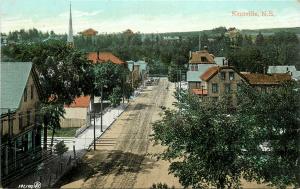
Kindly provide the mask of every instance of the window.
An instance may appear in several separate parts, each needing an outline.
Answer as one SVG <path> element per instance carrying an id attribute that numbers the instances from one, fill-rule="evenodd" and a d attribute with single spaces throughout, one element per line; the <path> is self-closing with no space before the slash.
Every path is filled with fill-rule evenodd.
<path id="1" fill-rule="evenodd" d="M 28 101 L 27 100 L 27 87 L 25 87 L 24 92 L 24 102 Z"/>
<path id="2" fill-rule="evenodd" d="M 207 62 L 207 58 L 202 56 L 201 58 L 201 62 Z"/>
<path id="3" fill-rule="evenodd" d="M 226 93 L 230 93 L 231 92 L 231 88 L 230 84 L 225 84 L 225 91 Z"/>
<path id="4" fill-rule="evenodd" d="M 218 84 L 217 83 L 213 83 L 212 86 L 212 93 L 218 93 Z"/>
<path id="5" fill-rule="evenodd" d="M 20 112 L 19 117 L 19 130 L 22 130 L 23 124 L 23 116 Z"/>
<path id="6" fill-rule="evenodd" d="M 194 70 L 197 71 L 198 71 L 198 65 L 195 65 L 195 66 Z"/>
<path id="7" fill-rule="evenodd" d="M 226 74 L 225 72 L 220 72 L 220 77 L 223 81 L 224 80 L 226 79 L 225 75 L 226 77 L 225 73 Z"/>
<path id="8" fill-rule="evenodd" d="M 34 97 L 34 85 L 31 85 L 31 99 L 35 98 Z"/>
<path id="9" fill-rule="evenodd" d="M 27 126 L 30 126 L 30 113 L 32 112 L 28 111 L 27 112 Z"/>
<path id="10" fill-rule="evenodd" d="M 229 80 L 234 80 L 235 77 L 233 76 L 235 76 L 234 73 L 235 72 L 229 72 Z"/>

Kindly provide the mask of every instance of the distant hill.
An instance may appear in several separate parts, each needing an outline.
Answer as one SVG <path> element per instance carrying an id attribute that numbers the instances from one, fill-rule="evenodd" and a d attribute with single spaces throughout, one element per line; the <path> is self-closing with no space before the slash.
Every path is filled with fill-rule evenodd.
<path id="1" fill-rule="evenodd" d="M 260 32 L 264 35 L 271 35 L 277 32 L 283 31 L 292 32 L 296 34 L 297 34 L 298 37 L 300 37 L 300 27 L 294 27 L 292 28 L 275 28 L 257 29 L 245 29 L 241 30 L 241 33 L 244 35 L 256 35 Z M 219 34 L 213 29 L 211 30 L 194 31 L 184 32 L 176 32 L 164 33 L 160 33 L 161 36 L 180 36 L 184 37 L 193 36 L 197 36 L 204 33 L 211 37 L 217 34 Z"/>

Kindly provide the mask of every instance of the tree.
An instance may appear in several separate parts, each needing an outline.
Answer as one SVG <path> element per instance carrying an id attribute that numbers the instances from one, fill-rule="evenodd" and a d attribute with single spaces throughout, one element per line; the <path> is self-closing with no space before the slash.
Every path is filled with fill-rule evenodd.
<path id="1" fill-rule="evenodd" d="M 163 119 L 153 124 L 154 134 L 153 136 L 155 141 L 167 147 L 165 151 L 160 155 L 163 159 L 171 161 L 169 171 L 179 178 L 180 183 L 185 187 L 191 186 L 195 188 L 211 185 L 220 188 L 235 188 L 239 186 L 241 175 L 246 171 L 247 163 L 243 161 L 243 144 L 248 142 L 247 138 L 247 134 L 244 129 L 239 125 L 235 116 L 230 111 L 227 106 L 227 98 L 221 101 L 213 102 L 203 102 L 196 96 L 187 94 L 183 93 L 176 93 L 176 97 L 178 101 L 175 105 L 177 109 L 169 110 L 165 110 Z"/>
<path id="2" fill-rule="evenodd" d="M 115 107 L 119 105 L 120 105 L 121 100 L 122 96 L 122 92 L 120 87 L 118 86 L 114 88 L 112 92 L 112 94 L 110 94 L 109 99 L 113 107 Z"/>
<path id="3" fill-rule="evenodd" d="M 58 142 L 55 146 L 55 153 L 61 157 L 62 157 L 63 154 L 68 151 L 68 147 L 64 144 L 64 141 L 62 141 Z"/>
<path id="4" fill-rule="evenodd" d="M 255 44 L 259 46 L 263 45 L 264 41 L 264 37 L 260 31 L 259 33 L 256 37 Z"/>
<path id="5" fill-rule="evenodd" d="M 44 128 L 48 129 L 52 129 L 52 133 L 51 142 L 50 147 L 51 145 L 51 151 L 53 146 L 53 142 L 55 131 L 55 130 L 60 128 L 60 119 L 63 118 L 64 118 L 64 114 L 65 112 L 63 104 L 58 104 L 54 102 L 49 102 L 51 103 L 42 103 L 40 106 L 40 111 L 41 113 L 44 126 Z M 44 149 L 47 149 L 47 132 L 44 131 Z"/>
<path id="6" fill-rule="evenodd" d="M 37 73 L 41 87 L 40 91 L 43 93 L 41 101 L 43 103 L 41 112 L 44 112 L 44 133 L 45 147 L 47 147 L 47 131 L 49 126 L 53 131 L 60 127 L 59 122 L 59 118 L 63 112 L 63 105 L 72 103 L 75 98 L 83 94 L 86 95 L 91 94 L 91 90 L 93 89 L 93 79 L 91 63 L 87 60 L 85 54 L 75 49 L 68 47 L 64 42 L 55 40 L 48 40 L 50 41 L 30 44 L 23 43 L 10 46 L 6 52 L 8 57 L 12 58 L 16 61 L 21 61 L 25 62 L 32 61 Z"/>
<path id="7" fill-rule="evenodd" d="M 293 82 L 287 83 L 278 88 L 270 90 L 268 93 L 263 93 L 244 86 L 239 95 L 240 101 L 239 107 L 240 123 L 246 127 L 246 125 L 251 128 L 251 132 L 248 133 L 253 136 L 250 140 L 254 143 L 245 148 L 250 152 L 247 157 L 254 172 L 250 177 L 258 181 L 263 180 L 268 183 L 269 182 L 277 187 L 284 188 L 289 185 L 300 186 L 300 96 L 299 85 Z M 256 148 L 265 142 L 267 149 Z"/>

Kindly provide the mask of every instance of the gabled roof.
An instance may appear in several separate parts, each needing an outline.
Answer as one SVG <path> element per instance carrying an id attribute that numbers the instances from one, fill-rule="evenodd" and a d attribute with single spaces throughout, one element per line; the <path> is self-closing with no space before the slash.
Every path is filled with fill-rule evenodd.
<path id="1" fill-rule="evenodd" d="M 74 102 L 73 102 L 69 105 L 67 107 L 67 105 L 64 107 L 71 108 L 88 108 L 90 103 L 90 96 L 82 96 L 75 98 Z"/>
<path id="2" fill-rule="evenodd" d="M 114 55 L 110 52 L 91 52 L 86 56 L 88 56 L 88 60 L 94 61 L 92 62 L 95 63 L 100 62 L 98 63 L 111 62 L 117 64 L 124 64 L 126 63 Z"/>
<path id="3" fill-rule="evenodd" d="M 218 66 L 215 66 L 208 68 L 200 77 L 202 80 L 207 81 L 211 78 L 216 74 L 219 72 L 220 67 Z"/>
<path id="4" fill-rule="evenodd" d="M 219 72 L 223 69 L 230 69 L 237 73 L 240 76 L 245 79 L 246 79 L 241 73 L 236 70 L 233 66 L 229 66 L 225 65 L 226 66 L 217 66 L 211 67 L 204 72 L 204 73 L 199 77 L 203 80 L 207 82 L 208 81 L 212 78 Z"/>
<path id="5" fill-rule="evenodd" d="M 247 80 L 249 84 L 254 85 L 277 85 L 283 83 L 281 82 L 290 81 L 291 79 L 291 75 L 287 74 L 267 74 L 249 73 L 243 73 L 244 76 Z"/>
<path id="6" fill-rule="evenodd" d="M 13 111 L 19 108 L 20 103 L 22 99 L 23 93 L 27 83 L 32 67 L 32 63 L 30 62 L 1 62 L 0 65 L 1 74 L 0 79 L 0 103 L 1 111 L 0 113 L 6 113 L 9 108 Z"/>
<path id="7" fill-rule="evenodd" d="M 214 59 L 213 55 L 209 54 L 210 53 L 206 50 L 202 50 L 200 51 L 192 52 L 189 62 L 191 64 L 210 64 L 214 63 Z M 202 56 L 205 60 L 203 62 L 202 58 Z"/>

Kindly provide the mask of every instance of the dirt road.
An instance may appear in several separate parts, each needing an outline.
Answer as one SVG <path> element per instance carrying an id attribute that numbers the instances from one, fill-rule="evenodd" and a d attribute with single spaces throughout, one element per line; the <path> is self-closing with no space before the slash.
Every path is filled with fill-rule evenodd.
<path id="1" fill-rule="evenodd" d="M 169 163 L 165 161 L 156 161 L 156 158 L 151 155 L 162 151 L 162 146 L 153 146 L 150 135 L 152 131 L 152 123 L 160 118 L 159 113 L 162 112 L 161 106 L 165 106 L 170 107 L 174 101 L 173 96 L 174 87 L 170 85 L 167 79 L 161 79 L 157 86 L 149 86 L 129 105 L 127 109 L 101 138 L 97 144 L 97 152 L 92 151 L 87 154 L 84 160 L 89 169 L 85 168 L 78 170 L 84 172 L 70 180 L 71 183 L 64 185 L 63 188 L 150 188 L 153 183 L 165 183 L 170 186 L 181 187 L 177 178 L 168 174 L 168 169 Z M 169 86 L 169 90 L 166 90 L 167 86 Z"/>
<path id="2" fill-rule="evenodd" d="M 97 150 L 88 152 L 83 160 L 83 164 L 75 169 L 65 177 L 60 185 L 64 188 L 150 188 L 153 184 L 164 183 L 171 187 L 182 188 L 178 181 L 172 174 L 168 174 L 169 162 L 161 160 L 157 161 L 153 154 L 162 152 L 163 147 L 159 145 L 153 146 L 150 135 L 152 131 L 152 123 L 157 120 L 161 119 L 159 114 L 162 113 L 161 106 L 171 107 L 175 100 L 173 96 L 174 88 L 166 79 L 161 79 L 158 85 L 149 87 L 143 92 L 129 105 L 127 109 L 106 132 L 97 143 Z M 246 182 L 243 179 L 242 184 L 243 188 L 270 188 L 269 186 Z M 167 86 L 169 86 L 169 90 L 166 90 Z"/>

